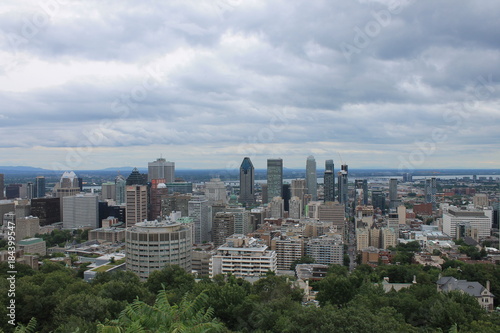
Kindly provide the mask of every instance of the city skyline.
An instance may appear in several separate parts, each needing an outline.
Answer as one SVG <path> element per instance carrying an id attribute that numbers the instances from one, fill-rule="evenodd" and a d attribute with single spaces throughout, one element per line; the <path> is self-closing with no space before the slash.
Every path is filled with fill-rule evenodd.
<path id="1" fill-rule="evenodd" d="M 302 168 L 306 156 L 313 155 L 317 161 L 333 159 L 337 165 L 346 164 L 360 168 L 412 170 L 438 168 L 499 169 L 500 163 L 499 66 L 500 45 L 498 39 L 500 3 L 493 1 L 465 2 L 459 6 L 450 0 L 437 3 L 408 0 L 388 1 L 276 2 L 227 0 L 145 4 L 129 1 L 112 4 L 90 1 L 71 6 L 55 0 L 50 7 L 34 1 L 18 2 L 11 0 L 0 5 L 0 90 L 1 164 L 9 166 L 31 166 L 54 170 L 91 170 L 128 165 L 141 167 L 159 156 L 174 162 L 177 169 L 205 169 L 216 168 L 238 170 L 243 157 L 250 157 L 254 165 L 264 168 L 268 158 L 284 158 L 284 168 Z"/>

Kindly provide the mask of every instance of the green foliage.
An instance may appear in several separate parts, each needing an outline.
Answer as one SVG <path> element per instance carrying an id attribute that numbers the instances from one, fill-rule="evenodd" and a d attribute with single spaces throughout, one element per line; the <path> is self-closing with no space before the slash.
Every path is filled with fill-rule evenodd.
<path id="1" fill-rule="evenodd" d="M 208 296 L 202 293 L 192 300 L 190 300 L 185 296 L 178 305 L 171 305 L 168 300 L 167 291 L 163 290 L 158 293 L 156 301 L 152 306 L 141 301 L 137 300 L 127 306 L 119 316 L 117 320 L 109 321 L 105 324 L 98 324 L 97 331 L 101 333 L 114 332 L 221 332 L 225 331 L 225 326 L 213 317 L 213 309 L 206 306 L 208 300 Z"/>
<path id="2" fill-rule="evenodd" d="M 291 265 L 290 270 L 295 271 L 296 265 L 299 264 L 310 264 L 315 262 L 314 258 L 310 256 L 306 255 L 294 261 Z"/>
<path id="3" fill-rule="evenodd" d="M 161 290 L 165 289 L 171 301 L 175 303 L 181 300 L 181 299 L 185 294 L 193 289 L 195 283 L 194 278 L 191 274 L 187 273 L 184 269 L 177 265 L 169 265 L 160 270 L 155 271 L 151 273 L 146 283 L 146 286 L 151 293 L 156 294 Z"/>

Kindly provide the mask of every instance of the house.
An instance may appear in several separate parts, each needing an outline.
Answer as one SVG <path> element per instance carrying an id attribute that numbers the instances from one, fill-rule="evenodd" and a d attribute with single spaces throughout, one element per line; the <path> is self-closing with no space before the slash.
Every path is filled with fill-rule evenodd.
<path id="1" fill-rule="evenodd" d="M 436 282 L 437 286 L 437 290 L 440 292 L 446 292 L 456 290 L 466 293 L 472 296 L 477 300 L 481 307 L 488 311 L 492 311 L 494 309 L 493 305 L 494 295 L 490 291 L 490 283 L 488 280 L 486 288 L 477 282 L 471 282 L 464 280 L 458 280 L 452 277 L 442 277 Z"/>

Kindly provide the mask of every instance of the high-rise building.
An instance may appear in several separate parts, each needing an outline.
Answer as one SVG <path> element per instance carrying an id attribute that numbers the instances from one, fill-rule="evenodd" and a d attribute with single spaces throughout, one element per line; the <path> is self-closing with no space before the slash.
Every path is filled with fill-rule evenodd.
<path id="1" fill-rule="evenodd" d="M 304 197 L 307 192 L 306 183 L 305 179 L 296 179 L 291 181 L 291 189 L 290 187 L 291 193 L 291 197 L 295 197 L 293 196 L 299 197 L 303 202 Z"/>
<path id="2" fill-rule="evenodd" d="M 126 187 L 126 226 L 130 227 L 141 221 L 147 220 L 147 207 L 148 203 L 147 190 L 147 186 L 141 185 L 132 185 Z"/>
<path id="3" fill-rule="evenodd" d="M 282 197 L 284 201 L 284 211 L 289 211 L 289 201 L 291 197 L 291 185 L 289 184 L 283 184 L 282 191 L 283 196 Z"/>
<path id="4" fill-rule="evenodd" d="M 163 216 L 162 215 L 161 202 L 162 198 L 168 196 L 168 189 L 165 184 L 165 179 L 153 179 L 151 184 L 150 193 L 150 206 L 148 218 L 149 220 L 153 220 L 157 219 L 162 220 Z"/>
<path id="5" fill-rule="evenodd" d="M 156 161 L 148 163 L 148 182 L 150 182 L 154 179 L 165 179 L 167 183 L 171 183 L 175 181 L 175 163 L 167 161 L 163 158 L 158 158 Z"/>
<path id="6" fill-rule="evenodd" d="M 117 205 L 121 205 L 126 203 L 126 180 L 122 175 L 118 175 L 115 179 L 115 200 Z"/>
<path id="7" fill-rule="evenodd" d="M 234 232 L 235 214 L 228 212 L 216 212 L 213 222 L 212 233 L 212 240 L 215 247 L 221 246 L 226 242 L 226 238 L 230 236 L 235 233 Z"/>
<path id="8" fill-rule="evenodd" d="M 289 201 L 289 218 L 292 219 L 300 219 L 302 216 L 303 208 L 303 204 L 302 200 L 298 197 L 297 196 L 293 196 Z"/>
<path id="9" fill-rule="evenodd" d="M 4 174 L 1 174 L 0 172 L 0 200 L 4 199 L 5 198 L 4 191 L 4 186 L 5 188 L 4 181 Z"/>
<path id="10" fill-rule="evenodd" d="M 235 218 L 234 219 L 234 233 L 241 234 L 245 235 L 252 231 L 251 229 L 250 218 L 250 212 L 244 208 L 240 207 L 229 207 L 224 211 L 234 214 Z"/>
<path id="11" fill-rule="evenodd" d="M 205 195 L 209 202 L 214 204 L 217 203 L 226 203 L 227 201 L 227 192 L 226 188 L 225 183 L 218 178 L 212 178 L 210 181 L 205 184 Z"/>
<path id="12" fill-rule="evenodd" d="M 312 155 L 307 158 L 306 165 L 306 180 L 307 194 L 311 194 L 313 202 L 317 200 L 317 179 L 316 166 L 316 162 L 313 156 Z"/>
<path id="13" fill-rule="evenodd" d="M 283 160 L 280 158 L 276 159 L 267 159 L 267 199 L 271 200 L 275 197 L 283 197 L 282 191 L 283 181 Z"/>
<path id="14" fill-rule="evenodd" d="M 383 192 L 381 191 L 372 191 L 372 205 L 374 208 L 378 208 L 381 210 L 382 214 L 384 214 L 386 210 L 386 202 L 385 204 L 386 198 Z"/>
<path id="15" fill-rule="evenodd" d="M 46 193 L 46 180 L 44 176 L 37 176 L 35 180 L 35 190 L 34 197 L 37 198 L 44 198 Z"/>
<path id="16" fill-rule="evenodd" d="M 271 250 L 275 250 L 277 257 L 277 270 L 290 270 L 293 263 L 303 257 L 305 252 L 304 247 L 304 242 L 302 238 L 296 237 L 277 236 L 271 240 Z"/>
<path id="17" fill-rule="evenodd" d="M 211 240 L 212 219 L 211 212 L 211 207 L 208 200 L 203 196 L 198 196 L 196 195 L 191 197 L 191 199 L 188 204 L 188 216 L 193 219 L 193 235 L 192 239 L 195 244 L 200 244 Z"/>
<path id="18" fill-rule="evenodd" d="M 21 198 L 21 190 L 22 184 L 10 184 L 6 186 L 5 191 L 5 195 L 7 199 L 12 199 Z"/>
<path id="19" fill-rule="evenodd" d="M 486 210 L 474 209 L 463 210 L 453 206 L 443 213 L 442 219 L 443 223 L 443 232 L 455 239 L 463 238 L 465 236 L 473 237 L 477 241 L 491 235 L 492 220 L 492 216 L 488 216 L 485 214 Z"/>
<path id="20" fill-rule="evenodd" d="M 340 237 L 322 236 L 321 237 L 310 239 L 306 245 L 305 250 L 307 255 L 315 259 L 315 263 L 328 265 L 331 264 L 336 264 L 343 265 L 343 245 L 342 241 Z"/>
<path id="21" fill-rule="evenodd" d="M 368 205 L 368 189 L 367 180 L 356 179 L 355 182 L 356 199 L 355 202 L 356 205 Z"/>
<path id="22" fill-rule="evenodd" d="M 33 237 L 40 232 L 40 223 L 39 218 L 31 216 L 23 217 L 16 217 L 16 240 L 19 241 L 23 239 Z"/>
<path id="23" fill-rule="evenodd" d="M 41 226 L 49 225 L 54 223 L 61 222 L 61 211 L 60 198 L 36 198 L 31 200 L 31 209 L 30 214 L 39 218 Z"/>
<path id="24" fill-rule="evenodd" d="M 344 165 L 341 165 L 341 169 L 338 173 L 338 202 L 341 203 L 345 204 L 346 209 L 347 211 L 348 203 L 348 167 L 346 164 L 342 164 Z"/>
<path id="25" fill-rule="evenodd" d="M 74 228 L 79 229 L 89 227 L 94 229 L 99 227 L 98 211 L 99 203 L 98 196 L 91 194 L 79 194 L 75 196 L 67 196 L 62 198 L 63 204 L 63 227 L 69 229 Z"/>
<path id="26" fill-rule="evenodd" d="M 269 204 L 271 213 L 271 218 L 277 219 L 282 218 L 283 218 L 284 210 L 284 200 L 280 197 L 274 197 Z"/>
<path id="27" fill-rule="evenodd" d="M 432 203 L 433 209 L 435 211 L 437 207 L 436 202 L 437 184 L 436 179 L 437 178 L 433 177 L 429 179 L 425 179 L 425 202 L 428 203 Z"/>
<path id="28" fill-rule="evenodd" d="M 147 183 L 147 175 L 143 174 L 141 174 L 137 168 L 134 168 L 131 173 L 127 178 L 126 181 L 126 185 L 146 185 Z"/>
<path id="29" fill-rule="evenodd" d="M 104 200 L 115 200 L 116 196 L 116 184 L 113 182 L 106 182 L 101 185 L 101 199 Z"/>
<path id="30" fill-rule="evenodd" d="M 389 181 L 389 194 L 390 208 L 392 209 L 396 209 L 398 205 L 399 207 L 398 197 L 397 186 L 398 182 L 396 178 L 391 178 Z"/>
<path id="31" fill-rule="evenodd" d="M 335 178 L 334 174 L 332 170 L 325 170 L 324 177 L 324 201 L 327 202 L 331 201 L 335 201 Z"/>
<path id="32" fill-rule="evenodd" d="M 255 181 L 255 172 L 254 167 L 249 157 L 245 157 L 240 167 L 240 187 L 239 202 L 248 207 L 254 205 L 255 201 L 254 185 Z"/>
<path id="33" fill-rule="evenodd" d="M 125 236 L 126 269 L 133 272 L 139 276 L 142 281 L 145 281 L 153 271 L 159 270 L 168 265 L 178 265 L 188 272 L 191 272 L 191 268 L 192 234 L 190 224 L 186 224 L 168 221 L 146 221 L 144 222 L 139 222 L 133 226 L 126 229 Z"/>

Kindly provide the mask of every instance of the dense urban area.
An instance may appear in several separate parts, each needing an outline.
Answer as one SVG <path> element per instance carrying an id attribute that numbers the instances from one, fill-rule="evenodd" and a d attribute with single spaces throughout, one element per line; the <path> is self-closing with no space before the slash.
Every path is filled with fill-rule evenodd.
<path id="1" fill-rule="evenodd" d="M 98 171 L 52 171 L 30 168 L 0 168 L 0 213 L 2 224 L 0 238 L 1 289 L 9 291 L 1 294 L 2 329 L 6 332 L 162 332 L 176 330 L 218 332 L 500 332 L 499 170 L 350 170 L 347 164 L 335 165 L 333 160 L 317 162 L 313 156 L 308 156 L 303 170 L 286 169 L 282 158 L 268 159 L 266 169 L 256 169 L 249 157 L 244 157 L 238 170 L 175 170 L 175 163 L 160 157 L 139 168 L 110 169 Z"/>

